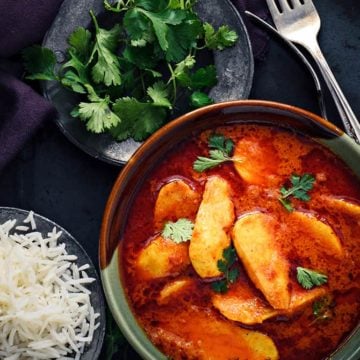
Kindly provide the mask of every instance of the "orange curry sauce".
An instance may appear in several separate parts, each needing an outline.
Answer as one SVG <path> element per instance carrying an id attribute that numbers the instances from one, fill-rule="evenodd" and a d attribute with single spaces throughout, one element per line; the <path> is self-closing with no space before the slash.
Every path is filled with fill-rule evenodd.
<path id="1" fill-rule="evenodd" d="M 252 329 L 269 336 L 276 346 L 280 359 L 315 360 L 325 359 L 358 324 L 360 309 L 360 216 L 332 206 L 322 200 L 324 196 L 360 203 L 360 182 L 346 164 L 325 148 L 307 137 L 278 128 L 255 125 L 235 125 L 217 129 L 215 133 L 220 133 L 233 140 L 235 144 L 240 140 L 246 140 L 251 148 L 252 141 L 262 148 L 266 155 L 262 164 L 253 163 L 262 170 L 264 174 L 276 171 L 276 177 L 265 186 L 246 183 L 236 171 L 233 163 L 228 162 L 199 174 L 192 169 L 197 156 L 208 156 L 208 138 L 211 133 L 206 132 L 183 143 L 158 164 L 142 186 L 135 199 L 127 223 L 119 259 L 125 282 L 126 291 L 136 317 L 150 339 L 160 350 L 173 359 L 266 359 L 241 348 L 233 334 L 235 328 Z M 246 325 L 226 319 L 213 305 L 211 299 L 214 294 L 209 279 L 201 279 L 190 264 L 182 271 L 157 279 L 144 279 L 136 269 L 139 253 L 153 239 L 157 232 L 154 226 L 154 205 L 161 186 L 175 179 L 183 179 L 201 195 L 207 178 L 214 175 L 220 176 L 230 184 L 236 219 L 249 212 L 259 211 L 272 215 L 282 227 L 281 247 L 290 262 L 291 287 L 300 287 L 296 280 L 296 266 L 315 268 L 328 276 L 328 283 L 323 286 L 331 297 L 331 304 L 326 319 L 317 319 L 313 313 L 313 302 L 293 314 L 276 316 L 256 325 Z M 341 241 L 344 255 L 340 258 L 331 256 L 319 246 L 308 240 L 306 228 L 293 230 L 289 212 L 278 201 L 280 186 L 288 184 L 292 173 L 300 174 L 311 173 L 316 179 L 309 203 L 292 199 L 295 209 L 315 214 L 316 218 L 331 226 Z M 163 302 L 158 300 L 160 292 L 171 280 L 191 278 L 191 283 Z M 240 275 L 237 280 L 238 286 L 245 285 L 266 303 L 264 296 L 252 283 L 239 260 Z M 293 241 L 298 241 L 298 251 L 293 252 Z M 169 220 L 178 220 L 169 216 Z M 190 220 L 194 221 L 196 214 Z M 255 255 L 261 257 L 261 253 Z"/>

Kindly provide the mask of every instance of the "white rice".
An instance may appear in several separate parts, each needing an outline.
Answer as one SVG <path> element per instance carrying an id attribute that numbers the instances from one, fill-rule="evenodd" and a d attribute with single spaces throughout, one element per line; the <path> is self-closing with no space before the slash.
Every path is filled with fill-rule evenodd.
<path id="1" fill-rule="evenodd" d="M 87 276 L 85 270 L 89 268 L 89 264 L 76 265 L 76 255 L 68 254 L 63 243 L 57 243 L 62 233 L 55 228 L 44 237 L 40 232 L 36 231 L 36 225 L 33 212 L 29 212 L 28 216 L 23 222 L 31 226 L 20 225 L 16 226 L 16 220 L 10 220 L 0 225 L 0 359 L 8 360 L 67 359 L 79 359 L 86 345 L 92 341 L 94 332 L 99 325 L 97 321 L 99 314 L 95 313 L 90 301 L 90 291 L 85 287 L 96 279 Z M 17 231 L 26 232 L 31 228 L 31 232 L 18 234 Z M 9 231 L 16 231 L 10 236 Z"/>

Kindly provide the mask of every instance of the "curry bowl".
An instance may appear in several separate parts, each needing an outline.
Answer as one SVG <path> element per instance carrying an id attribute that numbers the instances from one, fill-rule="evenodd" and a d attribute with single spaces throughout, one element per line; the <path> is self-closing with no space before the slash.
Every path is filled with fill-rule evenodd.
<path id="1" fill-rule="evenodd" d="M 234 359 L 242 355 L 249 359 L 349 359 L 357 359 L 360 353 L 358 260 L 354 257 L 360 251 L 357 230 L 360 213 L 360 147 L 338 128 L 313 113 L 284 104 L 253 100 L 239 100 L 212 105 L 184 115 L 159 130 L 140 147 L 126 165 L 115 182 L 104 212 L 99 247 L 101 276 L 108 304 L 120 328 L 130 343 L 143 359 Z"/>

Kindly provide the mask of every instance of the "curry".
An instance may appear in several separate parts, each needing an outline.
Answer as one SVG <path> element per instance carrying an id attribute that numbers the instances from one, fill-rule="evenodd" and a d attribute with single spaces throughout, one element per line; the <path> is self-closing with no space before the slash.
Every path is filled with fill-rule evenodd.
<path id="1" fill-rule="evenodd" d="M 359 181 L 346 164 L 324 147 L 306 136 L 284 129 L 267 126 L 241 124 L 219 128 L 214 131 L 206 131 L 184 142 L 170 153 L 150 173 L 135 197 L 121 244 L 119 259 L 127 296 L 137 319 L 153 343 L 171 359 L 233 359 L 249 360 L 272 359 L 321 360 L 331 354 L 359 323 L 360 303 L 360 190 Z"/>

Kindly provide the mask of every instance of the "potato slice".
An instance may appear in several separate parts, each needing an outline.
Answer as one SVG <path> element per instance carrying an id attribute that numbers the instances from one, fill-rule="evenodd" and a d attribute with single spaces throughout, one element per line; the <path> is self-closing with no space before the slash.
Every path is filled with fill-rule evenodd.
<path id="1" fill-rule="evenodd" d="M 318 220 L 313 214 L 299 211 L 293 211 L 289 216 L 289 220 L 293 224 L 289 224 L 293 229 L 295 225 L 300 229 L 302 233 L 305 233 L 308 238 L 316 245 L 320 246 L 322 251 L 330 255 L 339 256 L 341 257 L 343 254 L 343 249 L 340 241 L 338 237 L 330 226 L 322 221 Z M 301 242 L 295 241 L 293 245 L 297 247 L 301 246 Z"/>
<path id="2" fill-rule="evenodd" d="M 158 278 L 170 275 L 176 275 L 186 268 L 190 263 L 188 252 L 188 243 L 177 244 L 160 236 L 158 236 L 151 241 L 141 252 L 137 260 L 137 267 L 144 277 L 149 279 L 152 278 Z"/>
<path id="3" fill-rule="evenodd" d="M 192 283 L 192 280 L 189 278 L 185 278 L 183 279 L 179 279 L 169 283 L 164 286 L 159 295 L 158 302 L 159 304 L 163 304 L 167 302 L 170 298 L 175 297 L 178 292 L 182 290 Z"/>
<path id="4" fill-rule="evenodd" d="M 243 263 L 250 278 L 258 289 L 262 292 L 269 303 L 276 309 L 287 309 L 290 303 L 289 280 L 289 264 L 287 260 L 281 252 L 275 236 L 277 222 L 271 216 L 258 212 L 243 216 L 237 220 L 233 229 L 233 242 L 238 255 Z"/>
<path id="5" fill-rule="evenodd" d="M 222 178 L 218 176 L 208 178 L 205 188 L 202 201 L 199 208 L 196 218 L 192 238 L 190 242 L 189 253 L 191 262 L 198 275 L 203 278 L 219 276 L 222 273 L 218 270 L 217 263 L 222 257 L 223 250 L 230 245 L 230 238 L 227 232 L 234 222 L 234 207 L 230 197 L 231 189 L 227 182 Z"/>
<path id="6" fill-rule="evenodd" d="M 279 358 L 278 352 L 274 343 L 270 337 L 266 335 L 256 331 L 241 328 L 234 323 L 218 319 L 212 312 L 205 312 L 194 306 L 189 306 L 188 309 L 181 312 L 177 312 L 175 317 L 164 318 L 160 318 L 157 326 L 149 329 L 150 336 L 156 345 L 158 337 L 161 339 L 161 344 L 165 351 L 176 358 L 180 358 L 184 350 L 189 358 L 203 360 L 230 360 L 228 359 L 274 360 Z M 174 350 L 179 352 L 173 354 Z"/>
<path id="7" fill-rule="evenodd" d="M 234 321 L 240 322 L 247 325 L 259 324 L 268 319 L 280 315 L 285 315 L 290 316 L 300 310 L 320 297 L 324 296 L 328 291 L 324 288 L 316 288 L 312 290 L 306 290 L 296 287 L 291 293 L 290 304 L 288 309 L 284 310 L 276 310 L 270 306 L 267 302 L 263 300 L 245 283 L 240 283 L 238 282 L 232 286 L 228 292 L 224 294 L 215 294 L 212 299 L 213 305 L 227 318 Z"/>
<path id="8" fill-rule="evenodd" d="M 154 217 L 155 228 L 158 230 L 162 230 L 165 222 L 171 220 L 175 221 L 180 218 L 194 218 L 198 209 L 201 198 L 200 194 L 193 189 L 183 180 L 175 180 L 162 186 L 160 190 L 155 204 Z"/>
<path id="9" fill-rule="evenodd" d="M 327 293 L 327 289 L 323 287 L 318 287 L 320 288 L 315 288 L 311 290 L 306 290 L 301 288 L 297 289 L 293 289 L 291 296 L 289 311 L 290 312 L 298 311 L 310 303 L 314 302 L 317 299 L 323 296 Z"/>
<path id="10" fill-rule="evenodd" d="M 217 294 L 213 295 L 212 300 L 214 307 L 218 309 L 222 315 L 231 320 L 240 322 L 249 325 L 257 324 L 261 323 L 267 319 L 277 315 L 278 311 L 273 308 L 258 296 L 256 294 L 254 290 L 247 284 L 243 282 L 238 282 L 233 285 L 227 293 L 223 294 Z"/>
<path id="11" fill-rule="evenodd" d="M 262 147 L 260 143 L 255 139 L 248 140 L 246 139 L 242 139 L 236 144 L 233 157 L 240 160 L 239 162 L 234 162 L 235 168 L 244 181 L 250 184 L 259 185 L 267 185 L 274 182 L 277 171 L 279 160 L 275 149 L 269 157 L 268 148 Z"/>
<path id="12" fill-rule="evenodd" d="M 321 200 L 327 204 L 331 209 L 335 209 L 350 215 L 352 215 L 358 218 L 360 218 L 360 205 L 358 205 L 352 202 L 348 201 L 344 199 L 328 196 L 321 196 Z"/>

